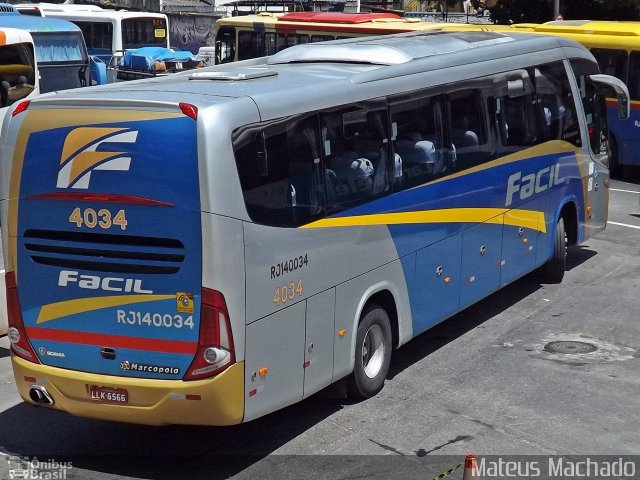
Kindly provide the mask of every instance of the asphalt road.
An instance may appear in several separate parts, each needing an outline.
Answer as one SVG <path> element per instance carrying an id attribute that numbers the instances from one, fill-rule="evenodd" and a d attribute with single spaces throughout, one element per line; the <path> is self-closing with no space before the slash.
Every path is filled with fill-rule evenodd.
<path id="1" fill-rule="evenodd" d="M 398 472 L 431 457 L 440 459 L 436 468 L 452 464 L 469 452 L 479 455 L 640 455 L 640 333 L 638 314 L 640 307 L 640 218 L 639 183 L 612 181 L 608 229 L 570 253 L 568 271 L 561 285 L 542 285 L 532 276 L 526 277 L 432 329 L 394 353 L 390 375 L 381 394 L 357 404 L 325 394 L 312 397 L 296 405 L 244 425 L 227 428 L 170 427 L 156 428 L 83 419 L 21 403 L 13 382 L 6 337 L 0 340 L 0 453 L 73 460 L 67 478 L 206 478 L 234 476 L 238 478 L 301 478 L 304 470 L 309 478 L 364 477 L 406 477 Z M 555 353 L 548 351 L 556 341 L 583 342 L 598 348 L 590 353 Z M 0 456 L 0 479 L 7 470 Z"/>

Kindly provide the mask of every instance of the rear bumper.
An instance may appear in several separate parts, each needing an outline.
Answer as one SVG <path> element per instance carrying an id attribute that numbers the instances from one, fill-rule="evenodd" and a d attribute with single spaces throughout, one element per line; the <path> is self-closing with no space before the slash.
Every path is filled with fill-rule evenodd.
<path id="1" fill-rule="evenodd" d="M 14 355 L 11 360 L 19 393 L 26 402 L 34 404 L 29 395 L 29 390 L 34 385 L 44 386 L 54 401 L 53 408 L 79 416 L 105 420 L 151 425 L 185 424 L 192 425 L 210 425 L 221 426 L 241 423 L 244 415 L 244 362 L 237 363 L 212 379 L 188 382 L 172 380 L 141 379 L 94 374 L 68 370 L 28 362 Z M 89 399 L 89 385 L 127 389 L 129 400 L 127 405 L 98 403 Z"/>

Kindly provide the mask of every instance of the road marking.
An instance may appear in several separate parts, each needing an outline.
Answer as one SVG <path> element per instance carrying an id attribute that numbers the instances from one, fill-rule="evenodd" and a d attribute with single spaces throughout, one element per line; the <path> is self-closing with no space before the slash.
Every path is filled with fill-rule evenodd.
<path id="1" fill-rule="evenodd" d="M 620 192 L 627 193 L 639 194 L 640 192 L 636 191 L 621 189 L 619 189 L 611 188 L 610 191 Z"/>
<path id="2" fill-rule="evenodd" d="M 607 224 L 611 224 L 613 225 L 626 227 L 640 230 L 640 226 L 631 225 L 627 224 L 609 221 L 608 220 Z"/>

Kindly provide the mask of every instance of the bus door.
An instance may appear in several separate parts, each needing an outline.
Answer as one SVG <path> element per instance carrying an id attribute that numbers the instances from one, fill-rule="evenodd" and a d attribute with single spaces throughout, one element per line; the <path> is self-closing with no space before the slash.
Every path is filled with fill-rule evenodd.
<path id="1" fill-rule="evenodd" d="M 629 120 L 620 118 L 618 108 L 612 109 L 607 114 L 607 109 L 605 95 L 613 93 L 603 85 L 594 83 L 588 76 L 597 74 L 595 66 L 588 62 L 581 60 L 572 60 L 571 64 L 579 89 L 586 121 L 590 154 L 583 176 L 586 184 L 583 188 L 587 193 L 586 204 L 592 207 L 586 218 L 587 237 L 605 228 L 608 217 L 607 199 L 608 193 L 606 182 L 609 177 L 609 172 L 604 167 L 610 157 L 611 140 L 609 136 L 608 119 L 615 114 L 616 121 L 620 123 L 626 122 L 632 124 Z"/>
<path id="2" fill-rule="evenodd" d="M 215 64 L 234 62 L 235 61 L 236 41 L 236 30 L 232 27 L 221 27 L 216 35 L 215 42 Z"/>

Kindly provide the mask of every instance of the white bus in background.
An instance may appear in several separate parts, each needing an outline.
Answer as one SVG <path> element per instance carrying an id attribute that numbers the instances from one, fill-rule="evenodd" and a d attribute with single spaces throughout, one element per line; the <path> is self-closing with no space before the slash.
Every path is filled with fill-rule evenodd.
<path id="1" fill-rule="evenodd" d="M 108 64 L 114 56 L 119 58 L 124 50 L 152 46 L 169 48 L 169 40 L 168 19 L 165 14 L 148 12 L 137 12 L 121 10 L 106 9 L 93 5 L 69 5 L 44 3 L 14 5 L 22 15 L 36 15 L 66 19 L 74 23 L 80 27 L 83 33 L 89 54 L 98 57 Z"/>

